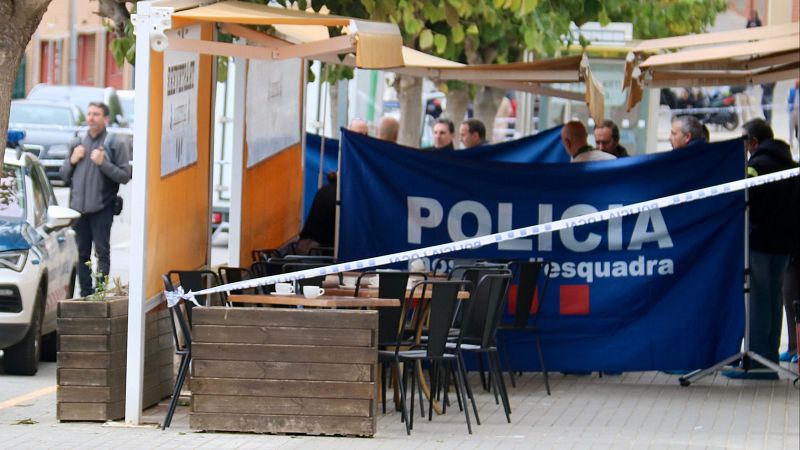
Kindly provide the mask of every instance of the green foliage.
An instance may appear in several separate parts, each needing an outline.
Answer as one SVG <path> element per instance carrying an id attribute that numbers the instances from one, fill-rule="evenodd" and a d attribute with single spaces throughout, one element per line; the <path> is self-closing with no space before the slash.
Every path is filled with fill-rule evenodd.
<path id="1" fill-rule="evenodd" d="M 95 301 L 104 301 L 109 290 L 109 275 L 104 275 L 98 271 L 96 272 L 93 267 L 91 260 L 87 260 L 84 264 L 91 270 L 91 277 L 94 281 L 95 289 L 94 293 L 88 296 L 86 300 Z"/>

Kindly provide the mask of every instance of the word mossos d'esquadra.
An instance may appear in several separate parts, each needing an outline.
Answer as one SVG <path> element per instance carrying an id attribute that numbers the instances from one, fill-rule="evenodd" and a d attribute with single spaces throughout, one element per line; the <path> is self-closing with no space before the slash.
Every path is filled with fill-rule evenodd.
<path id="1" fill-rule="evenodd" d="M 538 223 L 542 225 L 544 232 L 535 236 L 537 252 L 549 252 L 553 250 L 553 234 L 557 235 L 564 247 L 571 252 L 584 253 L 596 250 L 603 246 L 610 251 L 640 251 L 645 244 L 651 243 L 661 249 L 672 248 L 674 244 L 660 209 L 657 204 L 641 206 L 635 210 L 624 210 L 608 217 L 605 236 L 594 232 L 585 233 L 581 239 L 576 236 L 575 227 L 594 223 L 599 221 L 577 219 L 555 233 L 548 232 L 548 223 L 554 221 L 554 205 L 544 203 L 538 205 Z M 446 217 L 442 204 L 434 198 L 409 196 L 407 200 L 408 212 L 407 240 L 409 244 L 421 244 L 424 230 L 445 226 L 452 242 L 512 230 L 513 203 L 497 203 L 496 222 L 488 208 L 480 202 L 466 200 L 455 203 L 449 210 Z M 549 276 L 569 279 L 578 278 L 590 283 L 597 278 L 608 278 L 668 275 L 675 273 L 673 259 L 648 259 L 642 255 L 627 259 L 612 261 L 565 261 L 552 263 Z M 497 243 L 498 250 L 528 252 L 534 251 L 534 238 L 520 238 Z M 575 204 L 563 210 L 560 219 L 568 221 L 572 218 L 598 212 L 597 208 L 588 204 Z M 627 216 L 635 216 L 636 220 L 628 241 L 623 238 L 623 218 Z M 463 229 L 463 221 L 466 216 L 472 216 L 477 225 L 473 235 L 466 235 Z M 624 205 L 611 204 L 608 209 L 620 208 Z"/>

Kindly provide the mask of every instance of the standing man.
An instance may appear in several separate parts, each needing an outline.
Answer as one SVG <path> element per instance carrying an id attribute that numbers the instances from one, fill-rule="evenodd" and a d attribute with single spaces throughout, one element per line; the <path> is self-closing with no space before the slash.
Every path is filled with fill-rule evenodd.
<path id="1" fill-rule="evenodd" d="M 464 121 L 459 128 L 460 140 L 464 148 L 466 149 L 486 144 L 486 130 L 484 124 L 479 120 L 475 118 Z"/>
<path id="2" fill-rule="evenodd" d="M 582 123 L 578 121 L 571 121 L 564 126 L 561 133 L 561 138 L 566 151 L 570 155 L 572 163 L 616 159 L 614 155 L 593 149 L 588 143 L 588 134 L 586 129 Z"/>
<path id="3" fill-rule="evenodd" d="M 453 142 L 454 134 L 454 125 L 452 121 L 441 117 L 434 122 L 432 132 L 433 130 L 433 150 L 437 151 L 444 150 L 454 150 Z"/>
<path id="4" fill-rule="evenodd" d="M 673 150 L 685 147 L 696 142 L 703 142 L 704 133 L 703 132 L 703 125 L 695 116 L 683 115 L 675 117 L 672 121 L 669 140 Z"/>
<path id="5" fill-rule="evenodd" d="M 612 120 L 605 120 L 594 129 L 595 143 L 597 150 L 599 150 L 610 154 L 618 158 L 629 156 L 627 150 L 619 144 L 620 138 L 620 134 L 618 126 Z"/>
<path id="6" fill-rule="evenodd" d="M 110 233 L 115 211 L 117 195 L 120 184 L 125 184 L 131 179 L 130 148 L 128 143 L 110 136 L 106 128 L 109 118 L 109 109 L 103 102 L 90 102 L 86 112 L 87 134 L 70 150 L 70 154 L 61 167 L 60 174 L 66 184 L 71 186 L 69 207 L 83 214 L 75 225 L 79 256 L 78 273 L 81 297 L 91 295 L 94 291 L 90 268 L 86 264 L 91 258 L 92 245 L 94 244 L 101 275 L 108 276 L 110 268 Z"/>
<path id="7" fill-rule="evenodd" d="M 388 141 L 392 142 L 396 142 L 398 138 L 399 132 L 399 122 L 394 118 L 390 116 L 385 116 L 380 119 L 378 124 L 377 137 L 379 139 Z"/>
<path id="8" fill-rule="evenodd" d="M 749 337 L 751 350 L 778 364 L 783 301 L 782 294 L 783 279 L 790 253 L 797 245 L 797 228 L 800 224 L 797 185 L 798 180 L 793 178 L 779 182 L 769 183 L 749 189 L 749 212 L 750 318 Z M 743 124 L 743 138 L 746 149 L 750 155 L 747 165 L 748 176 L 757 176 L 797 167 L 792 158 L 790 149 L 785 142 L 774 139 L 771 127 L 763 119 L 755 119 Z M 760 379 L 778 379 L 778 374 L 765 368 L 746 372 L 727 371 L 723 375 L 733 378 Z"/>

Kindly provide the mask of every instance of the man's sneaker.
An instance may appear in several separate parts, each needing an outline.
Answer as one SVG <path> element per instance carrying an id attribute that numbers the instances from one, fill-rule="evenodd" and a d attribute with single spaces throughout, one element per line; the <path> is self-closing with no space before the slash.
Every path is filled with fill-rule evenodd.
<path id="1" fill-rule="evenodd" d="M 795 363 L 797 360 L 797 354 L 798 353 L 794 352 L 784 351 L 786 352 L 782 352 L 779 356 L 779 361 L 782 362 L 791 362 L 794 360 Z"/>
<path id="2" fill-rule="evenodd" d="M 766 369 L 752 369 L 748 371 L 730 370 L 722 371 L 722 375 L 730 379 L 753 380 L 778 380 L 779 376 L 776 372 Z"/>

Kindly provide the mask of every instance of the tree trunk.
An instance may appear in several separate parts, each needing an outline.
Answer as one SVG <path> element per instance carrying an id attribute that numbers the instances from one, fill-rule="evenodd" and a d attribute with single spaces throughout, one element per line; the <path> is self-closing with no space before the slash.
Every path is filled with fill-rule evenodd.
<path id="1" fill-rule="evenodd" d="M 477 90 L 474 103 L 475 111 L 475 118 L 483 122 L 486 128 L 486 140 L 493 143 L 493 130 L 498 108 L 504 95 L 504 91 L 498 88 L 482 87 Z"/>
<path id="2" fill-rule="evenodd" d="M 458 133 L 458 128 L 461 122 L 463 122 L 468 108 L 469 97 L 466 85 L 461 87 L 448 89 L 446 96 L 447 103 L 446 116 L 454 122 L 456 129 L 456 133 Z"/>
<path id="3" fill-rule="evenodd" d="M 400 103 L 401 117 L 398 144 L 414 147 L 419 147 L 420 143 L 420 125 L 422 121 L 422 80 L 421 78 L 398 74 L 395 79 L 395 87 L 398 92 L 398 96 Z"/>
<path id="4" fill-rule="evenodd" d="M 333 139 L 339 139 L 338 101 L 339 93 L 339 82 L 329 82 L 329 94 L 331 126 L 331 135 Z"/>
<path id="5" fill-rule="evenodd" d="M 0 27 L 0 142 L 6 143 L 11 99 L 15 80 L 21 60 L 27 45 L 40 22 L 51 0 L 26 0 L 25 2 L 12 0 L 0 0 L 0 17 L 4 17 L 2 27 Z M 0 149 L 0 170 L 2 167 L 5 149 L 5 144 Z"/>

